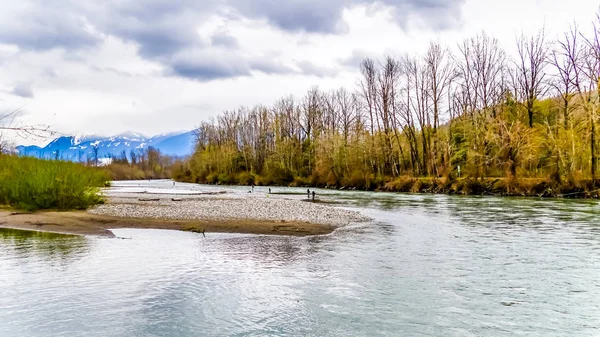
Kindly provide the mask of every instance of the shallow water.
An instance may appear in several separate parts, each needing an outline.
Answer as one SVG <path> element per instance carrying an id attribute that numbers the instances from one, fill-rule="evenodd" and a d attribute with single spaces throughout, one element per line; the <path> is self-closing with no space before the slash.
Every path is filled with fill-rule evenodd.
<path id="1" fill-rule="evenodd" d="M 376 220 L 368 223 L 352 224 L 326 236 L 304 238 L 223 234 L 197 234 L 171 231 L 121 229 L 114 232 L 126 240 L 56 235 L 0 229 L 0 337 L 46 336 L 352 336 L 600 336 L 600 207 L 596 201 L 482 197 L 467 197 L 317 190 L 319 200 L 359 210 Z M 197 186 L 162 181 L 121 183 L 119 188 L 138 188 L 212 191 L 227 189 L 235 193 L 247 193 L 248 187 L 229 188 Z M 301 198 L 306 189 L 272 188 L 275 193 L 299 193 L 280 196 Z M 257 187 L 254 193 L 266 195 L 267 188 Z"/>

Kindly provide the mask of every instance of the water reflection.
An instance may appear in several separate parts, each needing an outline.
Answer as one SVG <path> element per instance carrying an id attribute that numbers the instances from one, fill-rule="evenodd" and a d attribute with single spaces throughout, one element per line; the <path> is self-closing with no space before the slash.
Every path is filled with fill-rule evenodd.
<path id="1" fill-rule="evenodd" d="M 52 262 L 65 262 L 81 256 L 89 249 L 88 244 L 88 239 L 81 236 L 70 235 L 33 231 L 4 228 L 0 228 L 0 254 L 12 254 L 15 258 L 26 259 L 34 256 Z"/>
<path id="2" fill-rule="evenodd" d="M 536 230 L 540 232 L 559 230 L 595 229 L 599 226 L 597 220 L 600 214 L 597 202 L 588 200 L 559 200 L 523 198 L 477 197 L 464 198 L 450 198 L 441 206 L 446 208 L 449 217 L 464 225 L 471 226 L 483 226 L 500 230 Z"/>
<path id="3" fill-rule="evenodd" d="M 286 264 L 292 263 L 300 257 L 304 255 L 304 249 L 298 245 L 296 238 L 291 237 L 243 236 L 245 237 L 228 238 L 219 240 L 219 245 L 214 247 L 231 253 L 230 257 L 238 259 L 249 259 L 256 263 L 273 266 L 280 266 Z"/>

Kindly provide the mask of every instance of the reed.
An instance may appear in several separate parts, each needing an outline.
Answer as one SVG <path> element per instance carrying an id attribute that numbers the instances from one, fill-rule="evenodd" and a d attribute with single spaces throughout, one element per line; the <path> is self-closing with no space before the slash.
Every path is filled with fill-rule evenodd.
<path id="1" fill-rule="evenodd" d="M 99 192 L 99 188 L 107 185 L 110 178 L 105 171 L 75 163 L 63 161 L 52 161 L 26 157 L 21 157 L 0 154 L 0 205 L 6 205 L 16 208 L 30 211 L 43 209 L 70 210 L 77 210 L 86 209 L 96 204 L 104 202 Z"/>

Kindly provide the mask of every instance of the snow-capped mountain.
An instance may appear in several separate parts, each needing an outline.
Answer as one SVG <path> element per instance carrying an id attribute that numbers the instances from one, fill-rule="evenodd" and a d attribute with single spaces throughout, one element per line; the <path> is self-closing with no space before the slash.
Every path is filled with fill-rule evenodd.
<path id="1" fill-rule="evenodd" d="M 167 133 L 158 135 L 151 137 L 147 137 L 139 133 L 129 131 L 115 136 L 107 137 L 103 137 L 92 135 L 87 135 L 65 136 L 54 139 L 44 147 L 32 146 L 17 146 L 17 150 L 19 154 L 41 158 L 53 159 L 57 158 L 67 160 L 83 162 L 94 157 L 94 147 L 98 147 L 98 157 L 103 158 L 116 157 L 121 155 L 124 150 L 128 158 L 132 150 L 138 152 L 146 149 L 151 146 L 159 150 L 166 155 L 182 157 L 191 155 L 194 148 L 194 137 L 192 131 Z"/>

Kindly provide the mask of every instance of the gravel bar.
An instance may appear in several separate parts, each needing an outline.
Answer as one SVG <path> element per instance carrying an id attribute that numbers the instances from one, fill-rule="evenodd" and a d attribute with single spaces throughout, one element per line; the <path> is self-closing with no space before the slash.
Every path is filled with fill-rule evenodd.
<path id="1" fill-rule="evenodd" d="M 220 193 L 215 194 L 195 195 L 147 193 L 113 193 L 109 190 L 107 194 L 109 203 L 92 208 L 89 212 L 94 214 L 121 217 L 190 220 L 199 219 L 203 220 L 220 219 L 246 219 L 280 221 L 296 221 L 340 227 L 353 222 L 369 221 L 371 219 L 356 211 L 344 209 L 335 206 L 304 201 L 300 198 L 288 198 L 274 195 L 260 194 Z M 157 201 L 140 201 L 140 199 L 160 199 Z"/>

